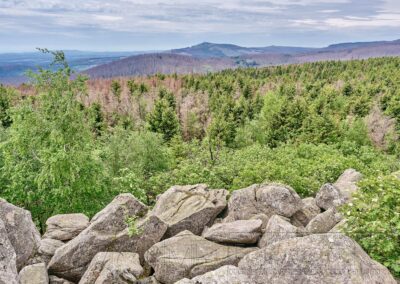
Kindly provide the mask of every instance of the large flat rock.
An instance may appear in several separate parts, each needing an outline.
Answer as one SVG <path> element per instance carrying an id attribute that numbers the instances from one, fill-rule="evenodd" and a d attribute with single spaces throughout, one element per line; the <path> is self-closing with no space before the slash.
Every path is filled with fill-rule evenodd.
<path id="1" fill-rule="evenodd" d="M 207 240 L 188 231 L 183 231 L 175 236 L 156 244 L 147 251 L 145 255 L 146 261 L 155 269 L 155 277 L 162 283 L 171 284 L 184 278 L 192 278 L 226 265 L 235 265 L 247 254 L 256 250 L 256 248 L 246 248 L 221 245 Z"/>
<path id="2" fill-rule="evenodd" d="M 228 203 L 228 214 L 224 221 L 229 222 L 239 220 L 247 220 L 263 214 L 269 218 L 270 217 L 275 214 L 290 218 L 294 214 L 303 207 L 303 202 L 297 193 L 289 186 L 278 184 L 263 184 L 261 185 L 253 185 L 247 188 L 234 191 Z"/>
<path id="3" fill-rule="evenodd" d="M 295 283 L 312 284 L 318 283 L 331 284 L 343 283 L 350 284 L 396 284 L 389 271 L 382 265 L 372 260 L 355 241 L 341 234 L 318 234 L 300 238 L 290 239 L 278 242 L 245 256 L 239 263 L 239 267 L 242 272 L 249 276 L 253 284 L 291 284 Z"/>
<path id="4" fill-rule="evenodd" d="M 46 222 L 47 228 L 46 232 L 42 238 L 49 238 L 58 240 L 63 241 L 68 241 L 72 239 L 89 226 L 89 219 L 86 215 L 82 214 L 61 214 L 50 217 Z"/>
<path id="5" fill-rule="evenodd" d="M 222 223 L 216 224 L 209 228 L 205 229 L 202 236 L 207 239 L 215 242 L 231 244 L 255 244 L 259 239 L 261 235 L 261 229 L 263 222 L 260 220 L 239 220 L 234 222 Z"/>
<path id="6" fill-rule="evenodd" d="M 152 213 L 168 224 L 168 229 L 165 237 L 171 237 L 184 230 L 188 230 L 197 235 L 200 235 L 206 225 L 210 225 L 221 211 L 225 209 L 226 205 L 226 199 L 229 192 L 223 189 L 216 190 L 210 189 L 205 184 L 198 184 L 200 185 L 178 186 L 172 187 L 158 197 L 157 201 Z"/>
<path id="7" fill-rule="evenodd" d="M 71 281 L 76 282 L 82 277 L 93 257 L 100 252 L 129 252 L 138 253 L 141 259 L 143 259 L 145 251 L 160 240 L 163 236 L 168 226 L 155 216 L 139 219 L 134 224 L 134 228 L 130 228 L 128 220 L 134 218 L 140 218 L 145 215 L 148 208 L 130 194 L 121 194 L 114 199 L 111 203 L 96 215 L 93 218 L 90 225 L 76 237 L 65 245 L 56 250 L 55 254 L 49 264 L 49 270 L 51 274 Z"/>

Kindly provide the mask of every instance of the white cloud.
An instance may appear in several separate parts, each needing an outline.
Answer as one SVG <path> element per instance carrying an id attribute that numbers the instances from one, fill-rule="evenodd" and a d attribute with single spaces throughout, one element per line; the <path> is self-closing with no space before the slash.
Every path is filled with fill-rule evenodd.
<path id="1" fill-rule="evenodd" d="M 386 0 L 379 5 L 374 1 L 365 1 L 366 6 L 362 9 L 358 9 L 359 1 L 345 0 L 202 0 L 70 0 L 15 0 L 5 1 L 0 0 L 0 15 L 3 19 L 0 23 L 0 28 L 5 28 L 7 20 L 13 23 L 16 30 L 19 25 L 22 32 L 26 27 L 28 21 L 37 21 L 39 29 L 47 25 L 55 28 L 98 29 L 114 31 L 153 33 L 151 32 L 204 33 L 210 32 L 237 33 L 252 32 L 263 33 L 278 29 L 309 29 L 319 30 L 323 29 L 381 27 L 399 27 L 400 0 Z"/>

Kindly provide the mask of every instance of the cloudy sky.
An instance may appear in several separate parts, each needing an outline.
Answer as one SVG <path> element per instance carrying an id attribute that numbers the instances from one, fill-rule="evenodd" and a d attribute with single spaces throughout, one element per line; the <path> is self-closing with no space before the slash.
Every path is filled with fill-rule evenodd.
<path id="1" fill-rule="evenodd" d="M 19 51 L 32 51 L 36 47 L 45 47 L 53 49 L 70 49 L 112 51 L 161 50 L 192 45 L 205 41 L 237 44 L 245 46 L 288 45 L 297 46 L 324 46 L 332 43 L 354 41 L 391 40 L 400 38 L 400 0 L 167 0 L 10 0 L 0 0 L 0 52 Z"/>

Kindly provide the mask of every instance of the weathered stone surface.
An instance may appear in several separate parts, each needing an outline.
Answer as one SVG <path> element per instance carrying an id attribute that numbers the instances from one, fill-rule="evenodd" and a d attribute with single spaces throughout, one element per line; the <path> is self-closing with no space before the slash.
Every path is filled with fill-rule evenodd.
<path id="1" fill-rule="evenodd" d="M 74 284 L 74 283 L 69 281 L 65 279 L 63 279 L 53 275 L 52 275 L 50 276 L 49 277 L 49 284 Z"/>
<path id="2" fill-rule="evenodd" d="M 53 239 L 42 239 L 40 243 L 40 246 L 38 252 L 43 255 L 52 256 L 53 256 L 56 250 L 60 247 L 64 245 L 65 244 L 61 241 Z"/>
<path id="3" fill-rule="evenodd" d="M 226 265 L 218 269 L 195 277 L 191 279 L 186 278 L 179 281 L 174 284 L 252 284 L 252 283 L 248 276 L 241 272 L 238 267 L 230 265 Z"/>
<path id="4" fill-rule="evenodd" d="M 342 174 L 334 184 L 327 184 L 323 185 L 319 191 L 316 196 L 316 203 L 321 209 L 327 210 L 333 207 L 337 207 L 346 203 L 350 201 L 352 195 L 357 189 L 356 183 L 362 179 L 362 175 L 354 169 L 348 169 Z"/>
<path id="5" fill-rule="evenodd" d="M 334 184 L 335 187 L 338 188 L 341 193 L 344 197 L 347 203 L 351 199 L 351 195 L 355 192 L 356 192 L 358 188 L 356 184 L 362 179 L 363 175 L 354 169 L 348 169 L 343 172 L 343 173 L 337 180 Z"/>
<path id="6" fill-rule="evenodd" d="M 259 247 L 262 248 L 279 241 L 296 237 L 304 235 L 304 228 L 303 230 L 293 225 L 287 220 L 280 216 L 274 214 L 270 219 L 263 235 L 258 244 Z"/>
<path id="7" fill-rule="evenodd" d="M 261 235 L 262 220 L 239 220 L 234 222 L 215 224 L 210 228 L 206 228 L 203 233 L 203 237 L 214 242 L 236 244 L 253 244 L 257 242 Z"/>
<path id="8" fill-rule="evenodd" d="M 138 216 L 143 216 L 147 210 L 146 206 L 141 203 L 130 194 L 121 194 L 114 199 L 109 205 L 93 217 L 90 226 L 69 242 L 58 249 L 49 264 L 49 270 L 52 274 L 72 281 L 76 281 L 80 279 L 86 270 L 93 257 L 99 252 L 131 252 L 138 253 L 142 259 L 145 251 L 160 240 L 163 236 L 168 226 L 155 216 L 138 220 L 135 225 L 136 231 L 131 237 L 127 222 L 127 217 Z"/>
<path id="9" fill-rule="evenodd" d="M 303 199 L 303 207 L 299 210 L 291 217 L 291 221 L 294 225 L 299 227 L 301 226 L 305 227 L 309 222 L 312 219 L 316 216 L 321 213 L 321 210 L 319 206 L 318 207 L 314 198 L 310 197 L 311 198 L 307 198 Z"/>
<path id="10" fill-rule="evenodd" d="M 329 232 L 334 226 L 342 220 L 342 218 L 341 214 L 337 212 L 335 208 L 332 208 L 318 215 L 310 221 L 308 225 L 306 227 L 306 231 L 312 234 L 320 234 Z"/>
<path id="11" fill-rule="evenodd" d="M 4 223 L 0 217 L 0 284 L 18 284 L 18 276 L 16 264 L 16 256 L 15 251 L 8 237 L 6 229 Z"/>
<path id="12" fill-rule="evenodd" d="M 346 219 L 343 219 L 333 227 L 329 232 L 330 233 L 343 233 L 343 229 L 347 221 Z"/>
<path id="13" fill-rule="evenodd" d="M 56 250 L 60 247 L 64 245 L 65 244 L 61 241 L 53 239 L 42 239 L 40 243 L 40 247 L 39 248 L 38 253 L 34 258 L 29 261 L 29 264 L 32 264 L 44 262 L 47 265 L 50 261 Z"/>
<path id="14" fill-rule="evenodd" d="M 108 284 L 123 284 L 132 283 L 140 277 L 144 271 L 140 263 L 139 255 L 135 253 L 123 252 L 100 252 L 94 257 L 85 273 L 79 283 L 80 284 L 93 284 L 97 283 Z"/>
<path id="15" fill-rule="evenodd" d="M 152 247 L 146 252 L 145 257 L 146 261 L 154 268 L 157 280 L 166 284 L 174 283 L 179 280 L 185 278 L 191 278 L 216 269 L 225 265 L 236 265 L 241 258 L 245 255 L 257 249 L 253 248 L 247 248 L 224 246 L 207 240 L 201 237 L 195 235 L 189 231 L 183 231 L 175 236 L 158 243 Z"/>
<path id="16" fill-rule="evenodd" d="M 20 284 L 48 284 L 49 280 L 46 267 L 44 263 L 40 263 L 36 264 L 32 264 L 34 265 L 27 266 L 22 269 L 19 274 L 19 278 Z"/>
<path id="17" fill-rule="evenodd" d="M 132 283 L 135 284 L 162 284 L 153 276 L 149 276 L 151 277 L 145 277 L 147 278 L 140 279 Z"/>
<path id="18" fill-rule="evenodd" d="M 247 220 L 261 213 L 265 214 L 269 217 L 276 214 L 286 217 L 291 217 L 296 212 L 302 208 L 303 204 L 301 199 L 295 191 L 291 187 L 278 184 L 264 184 L 262 185 L 253 185 L 247 188 L 234 191 L 228 203 L 228 216 L 224 219 L 228 222 L 239 220 Z"/>
<path id="19" fill-rule="evenodd" d="M 254 284 L 268 284 L 272 283 L 277 284 L 297 283 L 312 284 L 318 283 L 331 284 L 343 283 L 352 284 L 395 284 L 395 281 L 388 270 L 383 266 L 370 258 L 355 241 L 341 234 L 321 234 L 298 238 L 290 239 L 278 242 L 257 251 L 246 256 L 240 261 L 239 266 L 242 272 L 249 276 Z"/>
<path id="20" fill-rule="evenodd" d="M 15 206 L 0 198 L 0 219 L 3 220 L 8 237 L 16 253 L 16 262 L 18 271 L 24 267 L 28 262 L 35 255 L 40 244 L 40 235 L 32 220 L 30 212 L 21 208 Z"/>
<path id="21" fill-rule="evenodd" d="M 46 232 L 42 238 L 49 238 L 58 240 L 63 241 L 68 241 L 72 239 L 89 226 L 89 219 L 86 215 L 82 214 L 59 214 L 61 215 L 56 215 L 49 218 L 46 222 L 47 228 Z"/>
<path id="22" fill-rule="evenodd" d="M 325 210 L 327 210 L 331 208 L 335 208 L 345 203 L 346 202 L 345 198 L 341 193 L 338 188 L 331 184 L 327 183 L 322 186 L 318 192 L 315 199 L 316 199 L 316 204 L 321 208 Z"/>
<path id="23" fill-rule="evenodd" d="M 153 215 L 157 216 L 166 223 L 168 224 L 168 229 L 165 237 L 171 237 L 184 230 L 188 230 L 195 234 L 200 235 L 206 225 L 211 225 L 216 217 L 226 206 L 226 199 L 229 192 L 223 189 L 217 190 L 209 189 L 205 184 L 198 184 L 200 185 L 180 186 L 174 186 L 158 197 L 156 204 L 152 212 Z"/>

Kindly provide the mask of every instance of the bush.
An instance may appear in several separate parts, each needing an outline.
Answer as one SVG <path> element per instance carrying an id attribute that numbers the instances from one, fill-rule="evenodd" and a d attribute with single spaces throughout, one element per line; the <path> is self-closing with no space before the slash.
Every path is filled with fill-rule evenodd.
<path id="1" fill-rule="evenodd" d="M 344 230 L 347 234 L 358 242 L 372 258 L 389 268 L 395 276 L 400 277 L 400 178 L 392 174 L 387 176 L 382 176 L 365 179 L 360 182 L 360 190 L 355 196 L 353 202 L 343 207 L 342 210 L 346 216 L 347 220 Z"/>

